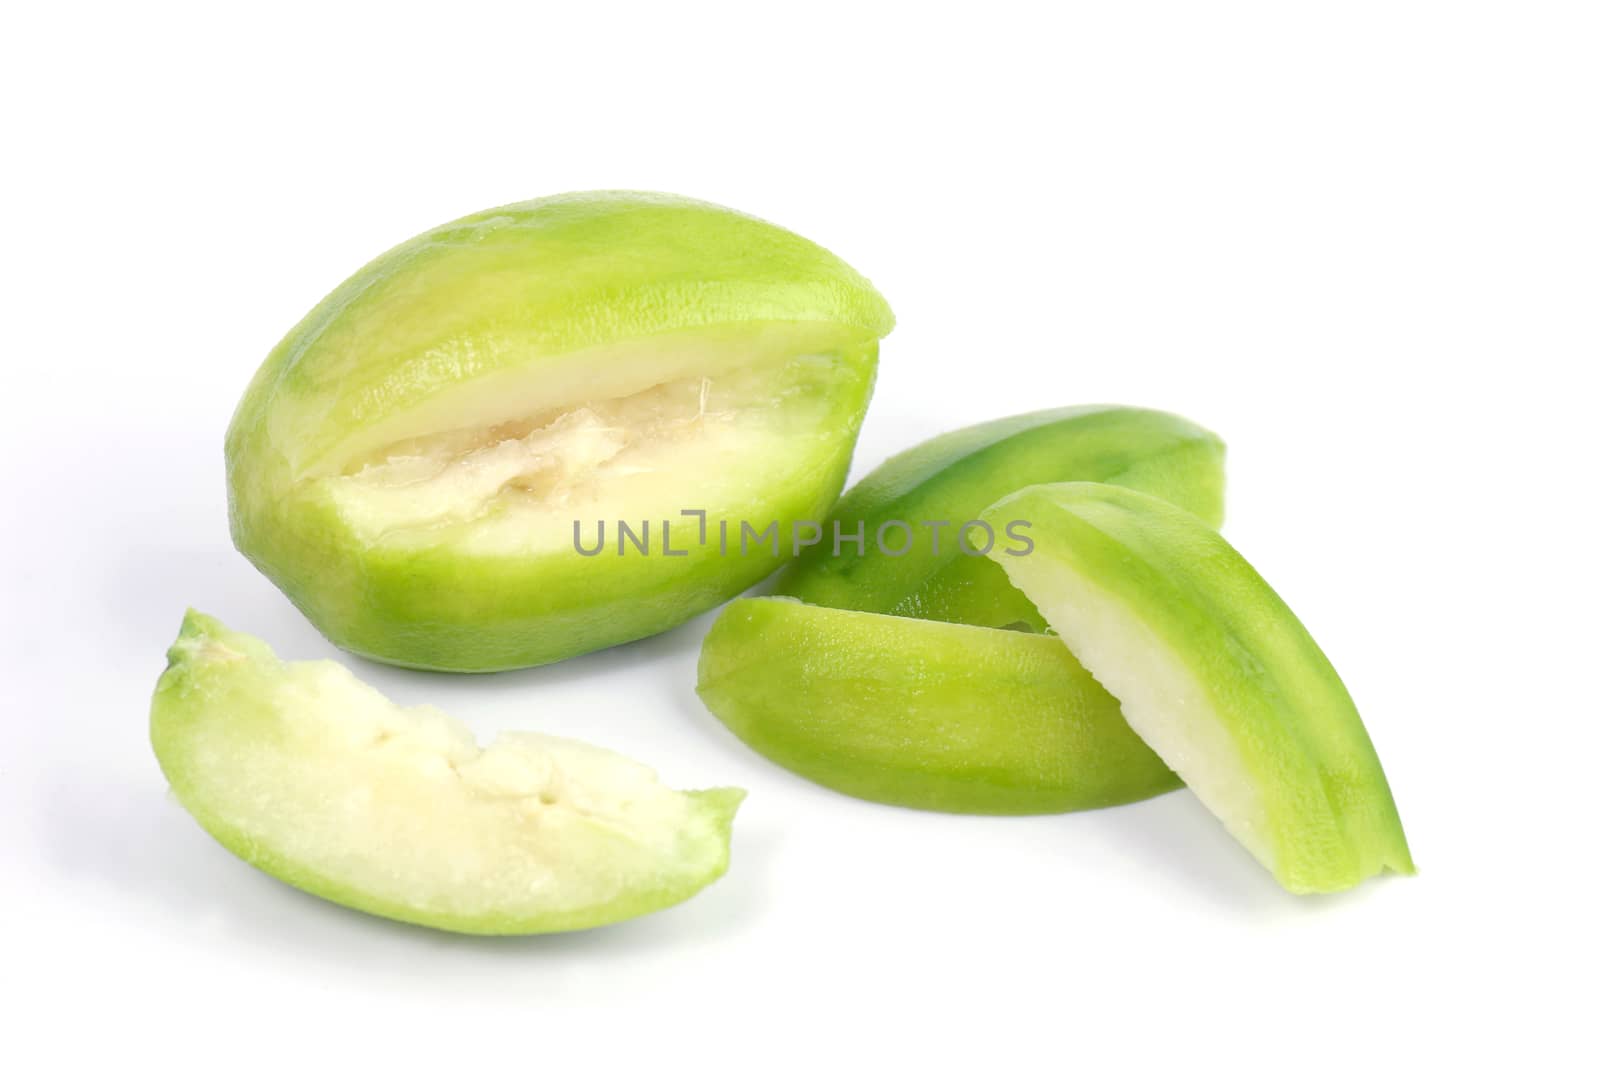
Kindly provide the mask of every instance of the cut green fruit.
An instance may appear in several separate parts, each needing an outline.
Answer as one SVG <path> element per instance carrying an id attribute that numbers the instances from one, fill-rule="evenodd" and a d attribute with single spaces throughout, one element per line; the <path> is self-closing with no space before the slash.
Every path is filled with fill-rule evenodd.
<path id="1" fill-rule="evenodd" d="M 483 672 L 544 663 L 660 632 L 733 596 L 789 559 L 792 525 L 820 518 L 838 496 L 873 384 L 878 341 L 893 325 L 889 308 L 866 280 L 829 252 L 787 231 L 723 208 L 659 194 L 593 193 L 550 198 L 484 212 L 423 234 L 381 256 L 335 290 L 280 342 L 253 379 L 229 429 L 226 452 L 234 542 L 333 642 L 362 655 L 407 666 Z M 760 533 L 776 522 L 778 538 L 739 551 L 741 522 Z M 730 522 L 732 546 L 722 548 L 721 522 Z"/>
<path id="2" fill-rule="evenodd" d="M 1190 513 L 1153 497 L 1119 487 L 1082 483 L 1028 487 L 983 512 L 990 523 L 1028 520 L 1037 548 L 1023 556 L 993 556 L 1099 682 L 1118 698 L 1129 723 L 1285 888 L 1301 893 L 1339 891 L 1387 869 L 1410 874 L 1414 869 L 1399 817 L 1376 752 L 1340 677 L 1298 619 L 1250 565 L 1218 534 Z"/>
<path id="3" fill-rule="evenodd" d="M 1055 637 L 818 607 L 782 598 L 737 599 L 722 612 L 705 640 L 699 663 L 699 693 L 709 709 L 746 743 L 772 761 L 830 788 L 873 801 L 950 812 L 1021 814 L 1077 810 L 1143 799 L 1179 786 L 1177 778 L 1129 728 L 1112 699 Z"/>
<path id="4" fill-rule="evenodd" d="M 264 643 L 192 611 L 186 617 L 154 694 L 150 737 L 160 764 L 179 801 L 214 838 L 250 864 L 309 893 L 375 915 L 441 929 L 478 934 L 529 934 L 586 928 L 628 919 L 683 901 L 720 876 L 728 864 L 731 823 L 744 791 L 728 788 L 679 793 L 659 784 L 653 771 L 622 756 L 576 742 L 533 734 L 508 734 L 481 749 L 461 724 L 430 707 L 397 707 L 333 661 L 281 662 Z"/>
<path id="5" fill-rule="evenodd" d="M 1163 497 L 1219 527 L 1223 513 L 1223 443 L 1215 435 L 1186 420 L 1163 412 L 1122 407 L 1076 407 L 1025 414 L 982 424 L 936 437 L 887 460 L 840 498 L 824 526 L 823 540 L 811 547 L 781 576 L 777 592 L 824 606 L 1039 632 L 1046 627 L 1034 606 L 962 538 L 961 527 L 1002 496 L 1032 484 L 1066 481 L 1094 481 L 1123 485 Z M 1024 548 L 1025 528 L 1012 532 L 994 527 L 995 551 Z M 864 530 L 861 551 L 851 542 L 834 543 L 834 523 L 846 538 Z M 887 528 L 881 545 L 876 532 L 895 521 L 910 528 Z"/>

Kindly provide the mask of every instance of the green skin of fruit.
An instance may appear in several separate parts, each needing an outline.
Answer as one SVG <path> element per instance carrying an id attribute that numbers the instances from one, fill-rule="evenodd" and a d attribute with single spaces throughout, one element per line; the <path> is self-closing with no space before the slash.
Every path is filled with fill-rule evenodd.
<path id="1" fill-rule="evenodd" d="M 721 613 L 704 642 L 699 663 L 699 694 L 709 709 L 739 738 L 770 760 L 826 787 L 871 801 L 948 812 L 1015 815 L 1079 810 L 1140 800 L 1178 787 L 1178 779 L 1126 724 L 1116 703 L 1055 637 L 811 606 L 782 597 L 737 599 Z"/>
<path id="2" fill-rule="evenodd" d="M 1037 548 L 1025 556 L 993 556 L 1100 683 L 1118 697 L 1131 725 L 1285 887 L 1300 894 L 1343 890 L 1387 869 L 1408 874 L 1415 870 L 1387 780 L 1359 714 L 1337 673 L 1298 619 L 1253 568 L 1214 529 L 1181 508 L 1145 494 L 1110 485 L 1079 483 L 1027 487 L 984 511 L 988 522 L 1030 521 Z"/>
<path id="3" fill-rule="evenodd" d="M 650 776 L 643 803 L 667 798 L 677 819 L 666 838 L 633 838 L 626 811 L 594 818 L 578 802 L 539 800 L 537 813 L 507 816 L 513 806 L 535 802 L 497 790 L 485 795 L 459 784 L 471 775 L 471 763 L 495 752 L 465 741 L 447 773 L 430 764 L 415 773 L 404 763 L 398 779 L 413 796 L 409 812 L 394 802 L 395 772 L 381 762 L 389 734 L 358 743 L 328 740 L 352 729 L 362 707 L 383 706 L 402 740 L 417 715 L 428 730 L 452 722 L 433 709 L 396 709 L 333 663 L 284 663 L 259 639 L 229 630 L 216 620 L 190 610 L 169 656 L 152 701 L 151 743 L 177 799 L 212 837 L 255 868 L 311 894 L 377 916 L 454 932 L 484 935 L 532 934 L 589 928 L 625 920 L 680 903 L 722 875 L 728 866 L 731 823 L 745 792 L 731 788 L 675 793 L 654 781 L 653 773 L 620 756 L 581 746 L 591 763 Z M 488 892 L 489 879 L 452 882 L 448 875 L 455 842 L 474 841 L 472 824 L 430 825 L 434 798 L 457 802 L 466 792 L 468 808 L 502 825 L 515 818 L 510 854 L 541 833 L 548 835 L 544 853 L 562 863 L 550 875 L 560 892 L 515 877 L 511 894 Z M 298 766 L 320 759 L 330 762 L 313 795 L 284 784 Z M 308 703 L 318 684 L 331 684 L 348 699 L 343 705 Z M 517 856 L 496 852 L 473 857 L 491 875 Z M 331 854 L 313 847 L 319 834 L 337 842 Z M 559 825 L 547 803 L 566 804 Z M 417 819 L 394 824 L 396 807 Z M 405 878 L 406 893 L 394 890 L 396 871 Z M 282 776 L 261 777 L 261 767 L 282 769 Z M 607 870 L 595 864 L 594 857 L 616 861 Z M 557 776 L 563 791 L 574 786 Z"/>
<path id="4" fill-rule="evenodd" d="M 984 423 L 936 437 L 889 459 L 846 492 L 825 522 L 823 542 L 809 548 L 781 575 L 776 592 L 818 605 L 1043 633 L 1047 625 L 1034 606 L 993 565 L 963 546 L 958 528 L 1003 496 L 1032 484 L 1066 481 L 1097 481 L 1137 488 L 1188 509 L 1214 527 L 1223 522 L 1224 444 L 1215 435 L 1184 419 L 1163 412 L 1115 406 L 1086 406 L 1042 411 Z M 889 519 L 909 523 L 913 537 L 908 551 L 896 557 L 883 553 L 873 533 Z M 865 524 L 864 554 L 845 543 L 836 557 L 831 539 L 834 521 L 849 535 Z M 897 528 L 884 535 L 889 549 L 899 551 L 906 534 Z M 997 551 L 1016 543 L 1002 527 L 995 529 Z M 942 521 L 951 524 L 936 532 L 922 523 Z"/>
<path id="5" fill-rule="evenodd" d="M 737 594 L 775 569 L 791 552 L 720 553 L 715 543 L 689 545 L 688 556 L 580 556 L 569 543 L 562 551 L 484 553 L 465 550 L 462 529 L 441 527 L 427 543 L 370 535 L 343 518 L 327 488 L 330 477 L 356 469 L 370 451 L 398 440 L 467 428 L 473 421 L 449 409 L 453 397 L 468 397 L 500 419 L 532 414 L 503 407 L 505 397 L 537 396 L 545 380 L 577 389 L 592 378 L 599 400 L 695 373 L 694 352 L 715 353 L 719 368 L 828 356 L 831 377 L 805 384 L 819 420 L 789 442 L 791 472 L 739 490 L 743 495 L 723 513 L 758 527 L 819 519 L 838 496 L 873 384 L 878 341 L 894 324 L 889 308 L 866 280 L 831 253 L 783 229 L 717 206 L 656 194 L 592 193 L 554 197 L 487 211 L 438 228 L 383 254 L 335 290 L 283 339 L 255 375 L 232 421 L 226 443 L 230 517 L 235 544 L 337 645 L 370 658 L 428 670 L 489 671 L 541 664 L 658 633 Z M 679 507 L 702 507 L 706 470 L 664 473 L 684 480 Z M 586 517 L 590 535 L 599 521 L 679 519 L 677 515 L 603 512 Z"/>

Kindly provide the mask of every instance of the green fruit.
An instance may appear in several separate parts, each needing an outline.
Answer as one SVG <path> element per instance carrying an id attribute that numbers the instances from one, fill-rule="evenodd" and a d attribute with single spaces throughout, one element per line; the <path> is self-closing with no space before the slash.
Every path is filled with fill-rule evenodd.
<path id="1" fill-rule="evenodd" d="M 1129 728 L 1112 699 L 1055 637 L 817 607 L 786 599 L 737 599 L 722 612 L 705 640 L 699 663 L 699 693 L 709 709 L 746 743 L 769 759 L 828 788 L 882 803 L 953 812 L 1016 814 L 1068 811 L 1135 801 L 1178 787 L 1178 779 Z"/>
<path id="2" fill-rule="evenodd" d="M 651 770 L 618 755 L 572 741 L 531 734 L 509 734 L 480 749 L 464 726 L 431 707 L 397 707 L 334 662 L 281 662 L 264 643 L 192 611 L 187 615 L 152 699 L 151 738 L 160 765 L 181 804 L 225 847 L 265 872 L 318 897 L 387 918 L 464 933 L 527 934 L 586 928 L 627 919 L 683 901 L 720 876 L 728 864 L 731 823 L 744 791 L 675 792 L 660 784 Z"/>
<path id="3" fill-rule="evenodd" d="M 810 548 L 782 575 L 776 592 L 821 605 L 897 615 L 1042 632 L 1046 625 L 1033 605 L 964 540 L 961 527 L 1002 496 L 1032 484 L 1065 481 L 1097 481 L 1137 488 L 1185 507 L 1216 527 L 1222 522 L 1224 445 L 1216 436 L 1186 420 L 1162 412 L 1120 407 L 1074 407 L 1027 414 L 985 423 L 936 437 L 889 459 L 841 497 L 824 526 L 822 540 Z M 1026 530 L 992 529 L 997 547 L 1022 547 Z M 863 547 L 834 540 L 835 523 L 846 538 L 864 530 Z M 883 527 L 898 521 L 910 529 Z"/>
<path id="4" fill-rule="evenodd" d="M 889 308 L 866 280 L 826 250 L 782 229 L 724 208 L 663 195 L 589 192 L 485 211 L 421 235 L 374 260 L 328 296 L 269 355 L 242 400 L 226 438 L 230 511 L 235 544 L 336 644 L 362 655 L 407 666 L 456 671 L 487 671 L 545 663 L 660 632 L 733 596 L 780 565 L 793 523 L 822 517 L 840 490 L 874 379 L 878 339 L 893 326 Z M 758 533 L 777 523 L 776 540 L 738 552 L 741 521 Z M 733 547 L 721 549 L 720 522 L 730 522 Z M 577 548 L 594 549 L 604 521 L 608 539 L 592 558 Z"/>
<path id="5" fill-rule="evenodd" d="M 1217 533 L 1184 509 L 1124 487 L 1079 483 L 1035 486 L 1015 493 L 983 512 L 991 524 L 1027 520 L 1037 547 L 1029 554 L 992 556 L 1024 592 L 1098 681 L 1119 698 L 1129 724 L 1285 887 L 1299 893 L 1346 889 L 1385 869 L 1414 872 L 1403 829 L 1379 760 L 1352 700 L 1332 666 L 1297 618 L 1249 564 Z"/>

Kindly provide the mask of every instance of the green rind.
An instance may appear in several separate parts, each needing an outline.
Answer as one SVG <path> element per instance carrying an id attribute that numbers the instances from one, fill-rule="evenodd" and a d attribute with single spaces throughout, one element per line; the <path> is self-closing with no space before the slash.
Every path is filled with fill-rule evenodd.
<path id="1" fill-rule="evenodd" d="M 805 434 L 803 475 L 759 487 L 731 518 L 784 529 L 820 517 L 839 495 L 872 388 L 879 338 L 893 326 L 892 314 L 869 283 L 840 259 L 797 235 L 736 212 L 683 198 L 640 193 L 588 193 L 542 199 L 477 214 L 428 232 L 380 256 L 327 297 L 278 345 L 255 376 L 229 427 L 226 446 L 230 523 L 235 543 L 335 644 L 360 655 L 413 668 L 477 672 L 539 665 L 661 632 L 724 601 L 767 575 L 793 554 L 725 554 L 702 545 L 687 558 L 588 559 L 567 553 L 488 557 L 455 550 L 447 535 L 428 548 L 372 540 L 346 525 L 315 476 L 338 468 L 340 444 L 457 386 L 496 381 L 495 374 L 557 365 L 558 357 L 606 360 L 609 346 L 657 338 L 676 344 L 702 335 L 737 349 L 744 337 L 767 354 L 833 353 L 841 360 L 829 397 L 829 431 Z M 684 507 L 701 507 L 693 489 L 706 472 L 687 472 Z M 670 518 L 606 514 L 595 520 Z"/>
<path id="2" fill-rule="evenodd" d="M 856 344 L 877 340 L 893 329 L 893 313 L 867 280 L 837 257 L 795 233 L 717 205 L 665 194 L 603 191 L 554 196 L 478 212 L 424 233 L 379 256 L 339 286 L 290 331 L 260 367 L 228 430 L 229 457 L 264 446 L 259 438 L 269 433 L 297 476 L 358 426 L 374 424 L 432 397 L 438 390 L 577 351 L 642 337 L 757 323 L 829 324 Z"/>
<path id="3" fill-rule="evenodd" d="M 819 605 L 977 625 L 1043 631 L 1046 625 L 1032 604 L 983 558 L 963 552 L 957 528 L 1003 496 L 1031 484 L 1067 481 L 1096 481 L 1142 489 L 1184 507 L 1215 527 L 1223 521 L 1224 445 L 1218 437 L 1189 421 L 1164 412 L 1116 406 L 1085 406 L 1041 411 L 988 422 L 935 437 L 889 459 L 845 493 L 826 520 L 824 542 L 806 550 L 781 576 L 776 592 Z M 913 538 L 908 551 L 897 557 L 883 553 L 873 539 L 879 524 L 896 520 L 910 524 Z M 863 555 L 848 543 L 837 556 L 830 538 L 835 521 L 850 535 L 863 523 L 867 536 Z M 951 524 L 938 532 L 938 551 L 934 550 L 935 531 L 921 524 L 944 521 Z M 899 549 L 903 532 L 887 534 L 891 549 Z M 1013 544 L 1003 528 L 994 530 L 1002 546 Z"/>
<path id="4" fill-rule="evenodd" d="M 404 905 L 331 878 L 213 815 L 190 770 L 196 755 L 187 743 L 188 725 L 194 716 L 208 714 L 263 715 L 260 695 L 281 663 L 263 641 L 231 630 L 213 618 L 190 609 L 168 657 L 168 667 L 158 681 L 152 703 L 150 742 L 174 795 L 201 827 L 234 855 L 272 877 L 316 897 L 375 916 L 451 932 L 476 935 L 526 935 L 586 929 L 635 918 L 685 901 L 725 874 L 729 863 L 732 821 L 746 793 L 740 788 L 722 788 L 684 792 L 696 802 L 695 817 L 717 847 L 695 878 L 678 880 L 583 908 L 525 913 L 497 908 L 468 916 Z M 223 642 L 241 654 L 239 659 L 212 662 L 193 653 L 194 641 L 207 638 Z M 210 753 L 208 759 L 226 758 L 226 754 Z"/>
<path id="5" fill-rule="evenodd" d="M 1231 741 L 1264 810 L 1273 874 L 1295 893 L 1344 890 L 1386 869 L 1411 874 L 1415 869 L 1387 779 L 1358 712 L 1335 669 L 1287 605 L 1223 538 L 1192 514 L 1162 500 L 1118 486 L 1079 483 L 1033 486 L 1009 496 L 984 512 L 989 522 L 1029 521 L 1037 549 L 1025 556 L 994 556 L 1015 583 L 1033 596 L 1043 612 L 1092 672 L 1100 670 L 1101 661 L 1050 597 L 1065 573 L 1159 643 L 1161 654 L 1175 658 L 1204 695 L 1205 708 L 1184 710 L 1214 717 Z M 1181 753 L 1166 752 L 1179 773 L 1186 773 Z M 1205 800 L 1207 791 L 1191 777 L 1188 784 Z M 1156 650 L 1134 650 L 1129 654 L 1156 655 Z M 1163 742 L 1146 736 L 1159 753 Z"/>
<path id="6" fill-rule="evenodd" d="M 1178 779 L 1124 722 L 1116 702 L 1053 637 L 812 606 L 784 598 L 746 598 L 730 603 L 707 634 L 699 662 L 699 694 L 706 705 L 735 735 L 771 761 L 833 790 L 881 803 L 948 812 L 1015 815 L 1079 810 L 1140 800 L 1178 787 Z"/>

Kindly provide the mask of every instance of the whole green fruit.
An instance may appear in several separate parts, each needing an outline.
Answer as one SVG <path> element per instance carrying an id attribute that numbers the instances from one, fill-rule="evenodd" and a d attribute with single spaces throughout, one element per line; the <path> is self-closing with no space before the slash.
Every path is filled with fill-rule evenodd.
<path id="1" fill-rule="evenodd" d="M 231 524 L 236 545 L 336 644 L 362 655 L 407 666 L 454 671 L 487 671 L 545 663 L 660 632 L 727 599 L 779 566 L 794 522 L 821 518 L 840 490 L 873 384 L 878 341 L 894 323 L 887 305 L 866 280 L 823 248 L 778 227 L 714 205 L 655 194 L 585 192 L 484 211 L 428 232 L 378 257 L 334 291 L 283 339 L 254 377 L 229 428 L 226 448 Z M 777 524 L 771 547 L 723 548 L 723 522 L 763 532 Z"/>

